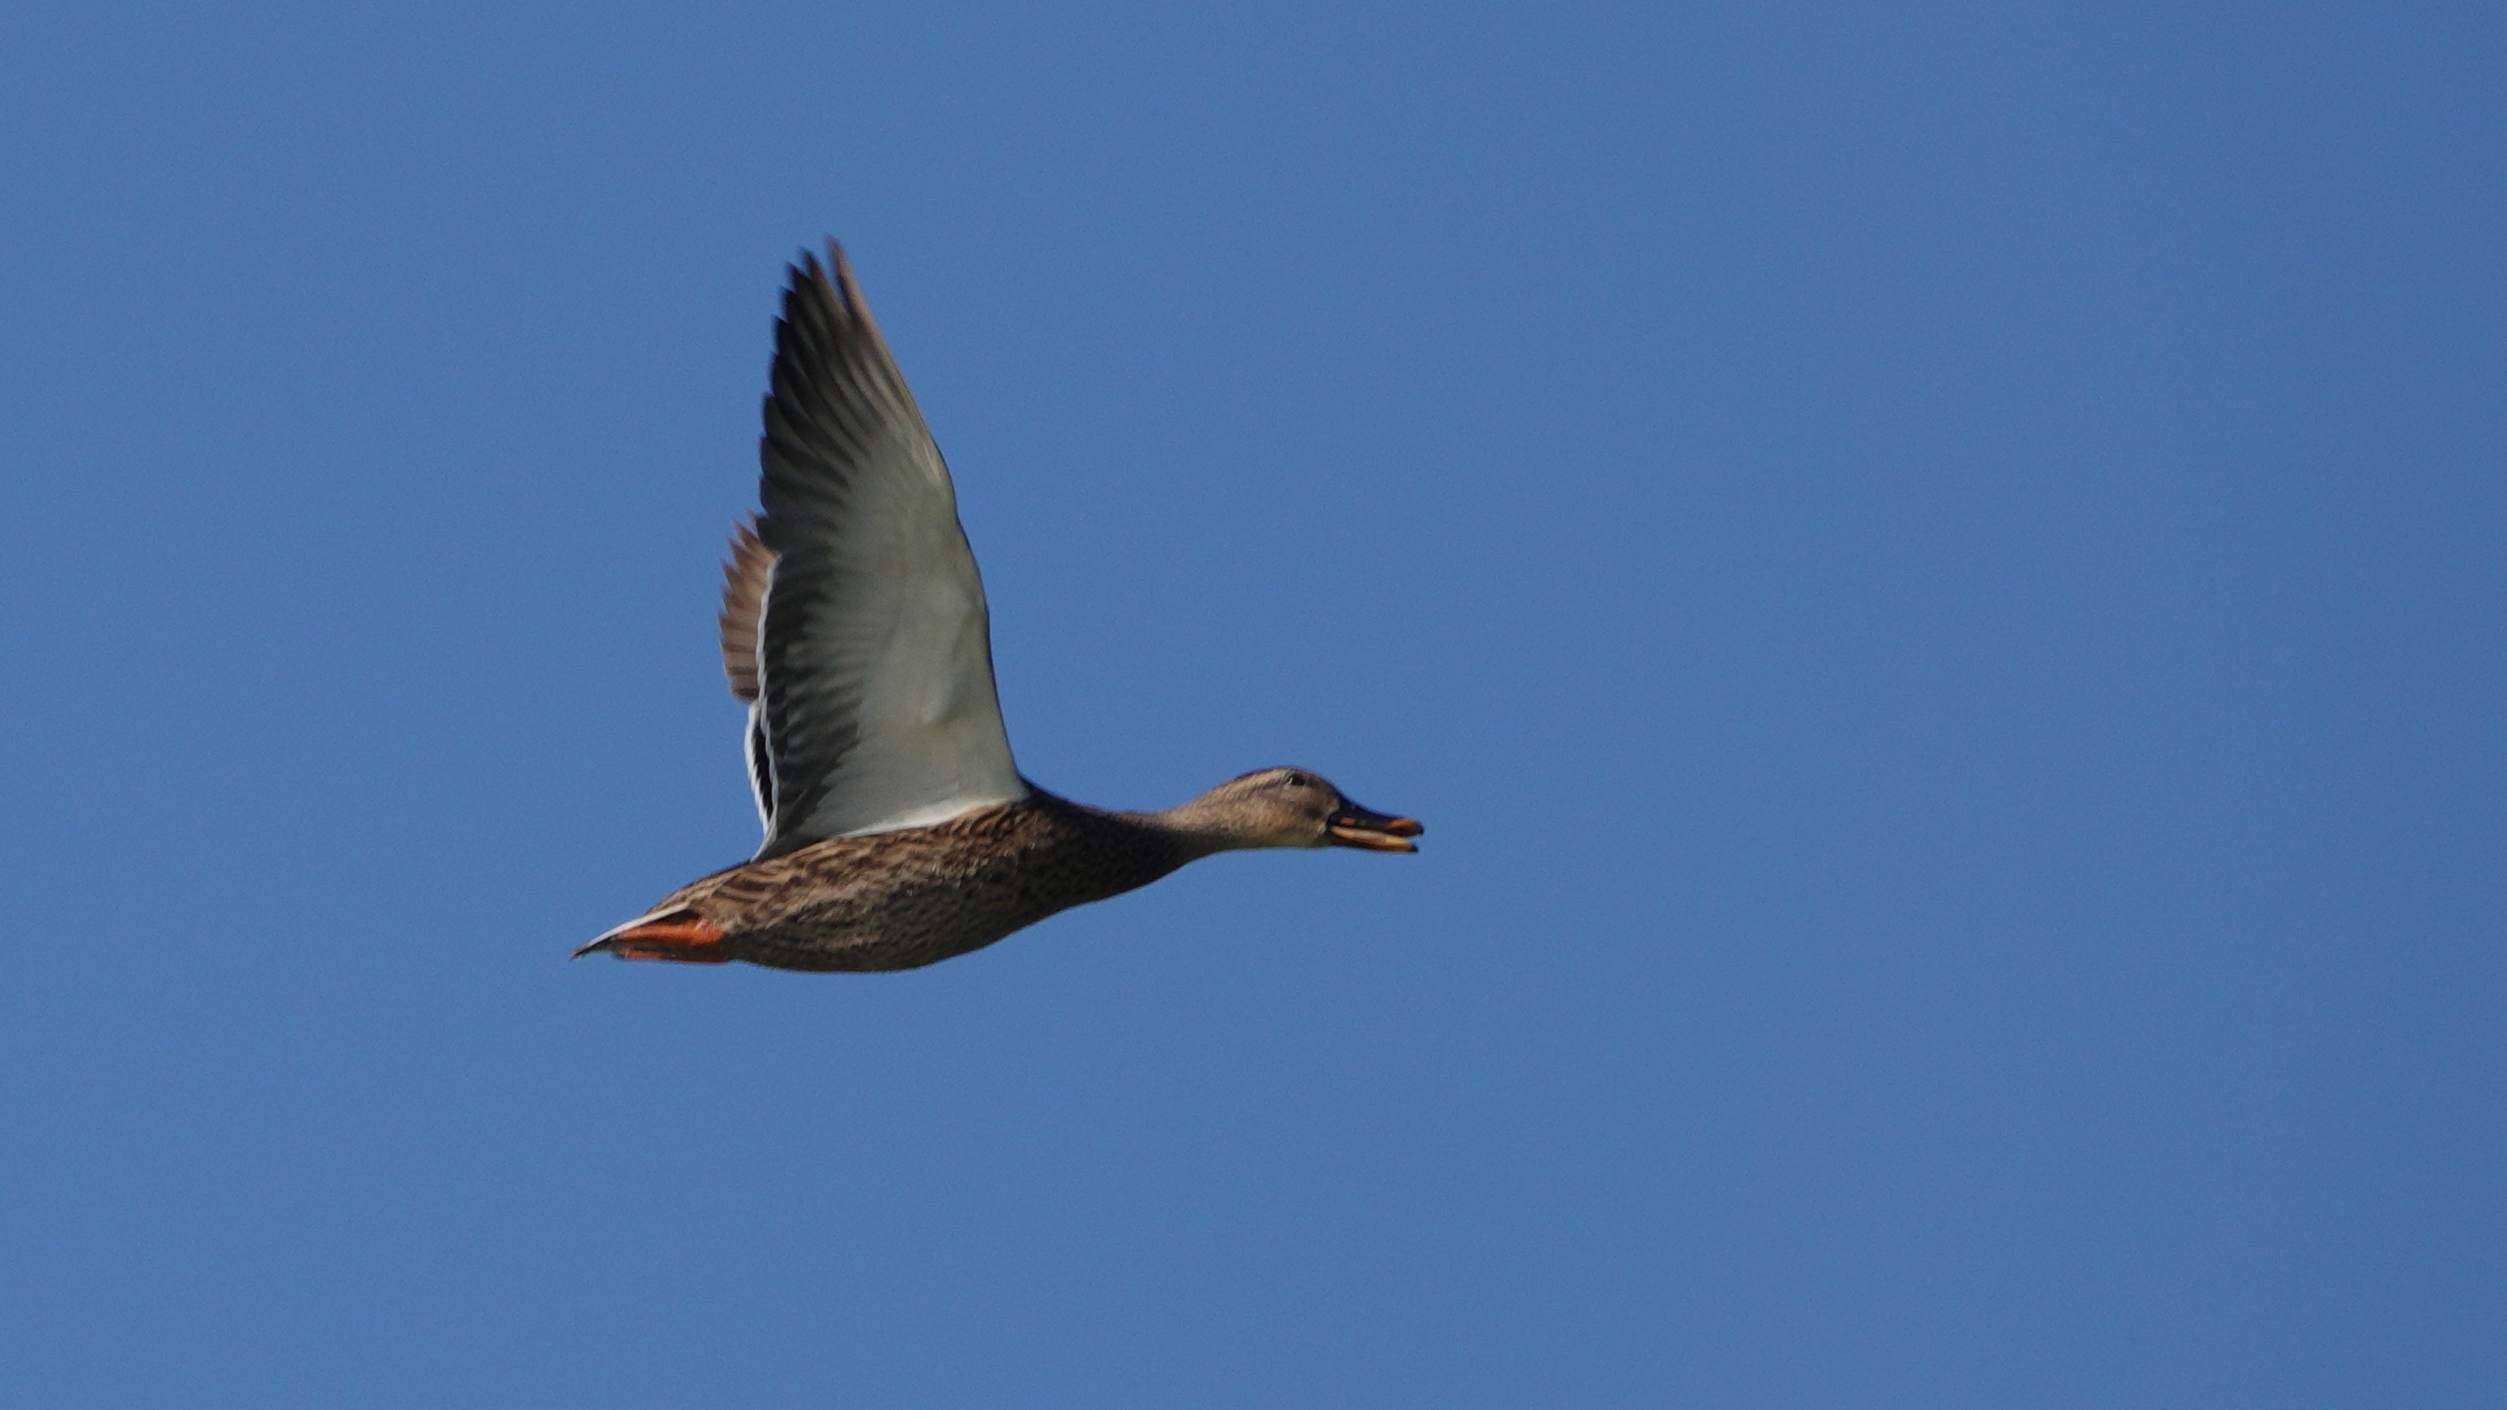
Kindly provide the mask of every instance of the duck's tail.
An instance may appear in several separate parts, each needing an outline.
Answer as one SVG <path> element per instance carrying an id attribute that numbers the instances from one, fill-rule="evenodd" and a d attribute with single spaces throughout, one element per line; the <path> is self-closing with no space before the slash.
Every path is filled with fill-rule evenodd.
<path id="1" fill-rule="evenodd" d="M 591 953 L 606 952 L 623 959 L 666 960 L 695 963 L 723 963 L 730 960 L 722 928 L 685 907 L 674 907 L 641 916 L 610 930 L 575 950 L 570 958 L 580 958 Z"/>

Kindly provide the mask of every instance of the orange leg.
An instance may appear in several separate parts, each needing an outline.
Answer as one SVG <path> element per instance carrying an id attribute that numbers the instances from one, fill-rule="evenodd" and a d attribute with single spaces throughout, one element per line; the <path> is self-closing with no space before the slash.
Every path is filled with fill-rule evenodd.
<path id="1" fill-rule="evenodd" d="M 726 963 L 731 957 L 724 952 L 724 932 L 714 923 L 683 913 L 651 922 L 607 938 L 597 947 L 624 958 L 700 963 Z"/>

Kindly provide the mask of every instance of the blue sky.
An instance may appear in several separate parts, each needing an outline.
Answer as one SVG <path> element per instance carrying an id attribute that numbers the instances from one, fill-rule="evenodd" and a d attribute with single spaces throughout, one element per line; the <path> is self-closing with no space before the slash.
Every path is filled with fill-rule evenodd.
<path id="1" fill-rule="evenodd" d="M 2494 6 L 449 6 L 402 14 L 334 7 L 18 5 L 0 23 L 0 707 L 0 886 L 16 925 L 0 952 L 0 1400 L 22 1405 L 2475 1406 L 2507 1384 L 2507 954 L 2502 955 L 2507 442 L 2507 26 Z M 843 237 L 949 459 L 988 584 L 1010 737 L 1032 778 L 1088 802 L 1162 806 L 1242 769 L 1294 761 L 1430 827 L 1421 856 L 1230 856 L 922 973 L 862 977 L 563 961 L 568 948 L 756 842 L 710 628 L 722 536 L 754 497 L 756 415 L 781 264 L 826 233 Z"/>

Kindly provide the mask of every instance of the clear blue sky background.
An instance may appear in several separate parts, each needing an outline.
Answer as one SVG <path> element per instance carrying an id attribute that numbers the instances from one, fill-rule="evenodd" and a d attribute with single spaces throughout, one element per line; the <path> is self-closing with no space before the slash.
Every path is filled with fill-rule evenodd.
<path id="1" fill-rule="evenodd" d="M 32 1406 L 2496 1406 L 2507 1382 L 2507 656 L 2507 20 L 2496 5 L 977 6 L 11 6 L 0 20 L 0 899 L 0 1402 Z M 782 262 L 826 232 L 845 238 L 952 464 L 991 593 L 1002 694 L 1025 770 L 1089 802 L 1160 806 L 1247 767 L 1297 761 L 1430 826 L 1423 855 L 1232 856 L 926 972 L 870 978 L 564 961 L 568 948 L 756 840 L 710 626 L 721 538 L 754 495 L 756 414 Z"/>

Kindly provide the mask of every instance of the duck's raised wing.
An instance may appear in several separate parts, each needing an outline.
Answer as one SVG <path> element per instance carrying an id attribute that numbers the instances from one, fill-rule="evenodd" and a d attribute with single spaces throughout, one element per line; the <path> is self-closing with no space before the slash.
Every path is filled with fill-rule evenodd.
<path id="1" fill-rule="evenodd" d="M 759 541 L 772 558 L 756 642 L 756 691 L 750 752 L 767 834 L 759 856 L 777 855 L 818 839 L 935 823 L 975 806 L 1025 797 L 1003 727 L 991 665 L 986 602 L 943 459 L 858 290 L 842 250 L 829 242 L 830 273 L 808 254 L 790 272 L 764 413 Z"/>

